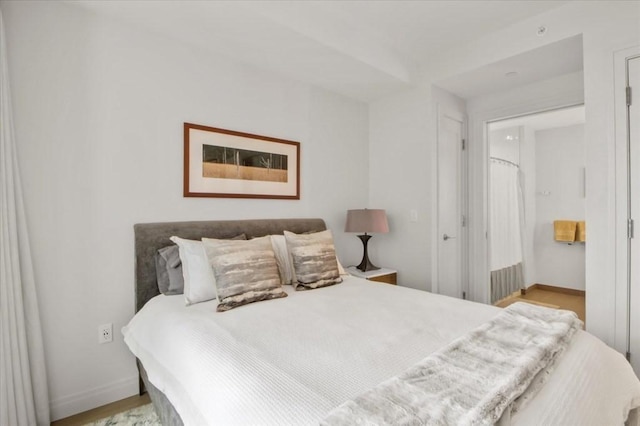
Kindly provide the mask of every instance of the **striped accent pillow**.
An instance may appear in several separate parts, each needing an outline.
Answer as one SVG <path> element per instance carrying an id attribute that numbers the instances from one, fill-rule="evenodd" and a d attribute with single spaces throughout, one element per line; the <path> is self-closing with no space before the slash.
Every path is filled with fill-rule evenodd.
<path id="1" fill-rule="evenodd" d="M 332 285 L 343 282 L 339 272 L 332 235 L 330 230 L 309 234 L 296 234 L 286 231 L 284 233 L 288 250 L 292 258 L 295 274 L 293 285 L 296 290 L 302 290 L 318 288 Z"/>
<path id="2" fill-rule="evenodd" d="M 218 301 L 217 311 L 221 312 L 254 302 L 279 298 L 288 296 L 281 288 L 280 278 L 270 238 L 268 236 L 245 241 L 220 240 L 203 238 L 202 240 L 215 277 Z"/>

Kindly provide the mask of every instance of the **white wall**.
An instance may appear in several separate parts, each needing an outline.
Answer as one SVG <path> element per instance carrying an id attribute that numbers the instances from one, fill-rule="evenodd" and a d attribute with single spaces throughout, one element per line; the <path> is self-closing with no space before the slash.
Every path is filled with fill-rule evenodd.
<path id="1" fill-rule="evenodd" d="M 434 85 L 429 89 L 417 89 L 403 92 L 369 104 L 370 208 L 386 208 L 389 220 L 390 233 L 376 236 L 370 242 L 372 260 L 375 264 L 397 269 L 399 285 L 431 291 L 435 241 L 432 237 L 436 208 L 435 188 L 436 158 L 437 109 L 442 109 L 464 113 L 466 107 L 464 101 Z M 416 210 L 418 215 L 416 223 L 410 220 L 410 210 Z"/>
<path id="2" fill-rule="evenodd" d="M 520 164 L 520 126 L 515 126 L 501 129 L 493 130 L 491 124 L 489 127 L 489 151 L 490 157 L 506 160 L 518 165 Z"/>
<path id="3" fill-rule="evenodd" d="M 369 105 L 370 208 L 386 208 L 391 232 L 374 236 L 370 243 L 372 262 L 377 265 L 398 269 L 398 281 L 400 285 L 426 290 L 431 290 L 431 211 L 433 202 L 431 185 L 432 135 L 433 128 L 430 120 L 431 107 L 429 92 L 417 90 L 401 93 Z M 410 222 L 410 209 L 415 209 L 418 214 L 417 222 Z"/>
<path id="4" fill-rule="evenodd" d="M 368 205 L 368 112 L 365 105 L 246 66 L 152 33 L 147 33 L 61 2 L 6 2 L 1 4 L 6 26 L 17 143 L 41 310 L 53 419 L 57 419 L 137 393 L 137 370 L 119 331 L 134 314 L 133 253 L 133 223 L 157 221 L 289 217 L 323 217 L 334 232 L 339 255 L 348 261 L 362 255 L 358 239 L 342 232 L 346 209 Z M 182 125 L 184 121 L 301 141 L 301 201 L 182 198 Z M 114 343 L 98 345 L 97 326 L 109 322 L 114 323 Z"/>
<path id="5" fill-rule="evenodd" d="M 571 244 L 556 242 L 553 237 L 553 220 L 585 220 L 584 173 L 585 162 L 584 149 L 584 124 L 537 131 L 535 148 L 537 176 L 536 183 L 537 190 L 536 207 L 537 218 L 535 236 L 536 283 L 580 290 L 585 290 L 585 244 L 579 242 Z"/>

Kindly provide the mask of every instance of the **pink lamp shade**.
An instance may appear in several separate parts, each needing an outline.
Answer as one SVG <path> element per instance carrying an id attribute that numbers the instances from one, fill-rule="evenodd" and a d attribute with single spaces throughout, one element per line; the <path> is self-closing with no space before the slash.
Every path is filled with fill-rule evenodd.
<path id="1" fill-rule="evenodd" d="M 371 236 L 366 233 L 387 233 L 389 230 L 385 210 L 379 209 L 357 209 L 353 210 L 348 210 L 347 218 L 345 228 L 345 232 L 361 232 L 365 234 L 358 235 L 363 244 L 363 259 L 357 268 L 364 272 L 373 270 L 381 269 L 376 266 L 369 260 L 368 253 L 368 242 Z"/>
<path id="2" fill-rule="evenodd" d="M 354 210 L 348 210 L 345 228 L 345 232 L 355 232 L 374 233 L 385 233 L 389 232 L 388 224 L 385 210 L 381 209 L 356 209 Z"/>

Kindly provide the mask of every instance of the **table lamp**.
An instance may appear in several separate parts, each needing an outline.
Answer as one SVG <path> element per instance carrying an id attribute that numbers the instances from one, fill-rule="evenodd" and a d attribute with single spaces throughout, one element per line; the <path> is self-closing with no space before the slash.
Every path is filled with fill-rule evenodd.
<path id="1" fill-rule="evenodd" d="M 363 232 L 364 234 L 357 236 L 363 241 L 364 250 L 363 259 L 357 268 L 363 272 L 380 269 L 380 268 L 372 264 L 368 257 L 368 253 L 367 248 L 368 242 L 371 237 L 368 233 L 387 233 L 389 230 L 385 210 L 381 209 L 356 209 L 354 210 L 348 210 L 345 228 L 345 232 Z"/>

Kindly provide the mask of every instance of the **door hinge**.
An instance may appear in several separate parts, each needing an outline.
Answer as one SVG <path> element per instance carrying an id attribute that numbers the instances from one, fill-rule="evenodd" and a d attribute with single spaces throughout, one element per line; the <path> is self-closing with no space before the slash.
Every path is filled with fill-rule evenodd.
<path id="1" fill-rule="evenodd" d="M 626 105 L 629 106 L 632 104 L 632 90 L 630 86 L 627 86 L 626 89 Z"/>
<path id="2" fill-rule="evenodd" d="M 466 148 L 466 140 L 464 139 L 463 138 L 461 142 L 462 146 L 462 147 L 463 152 Z"/>
<path id="3" fill-rule="evenodd" d="M 462 215 L 462 219 L 461 223 L 462 227 L 466 227 L 466 216 L 464 215 Z"/>
<path id="4" fill-rule="evenodd" d="M 631 354 L 628 350 L 625 355 L 628 362 L 630 362 Z"/>
<path id="5" fill-rule="evenodd" d="M 466 293 L 464 290 L 462 293 L 462 299 L 465 300 L 466 300 Z"/>
<path id="6" fill-rule="evenodd" d="M 634 220 L 632 219 L 628 219 L 628 229 L 627 227 L 628 235 L 628 239 L 630 239 L 634 238 Z"/>

